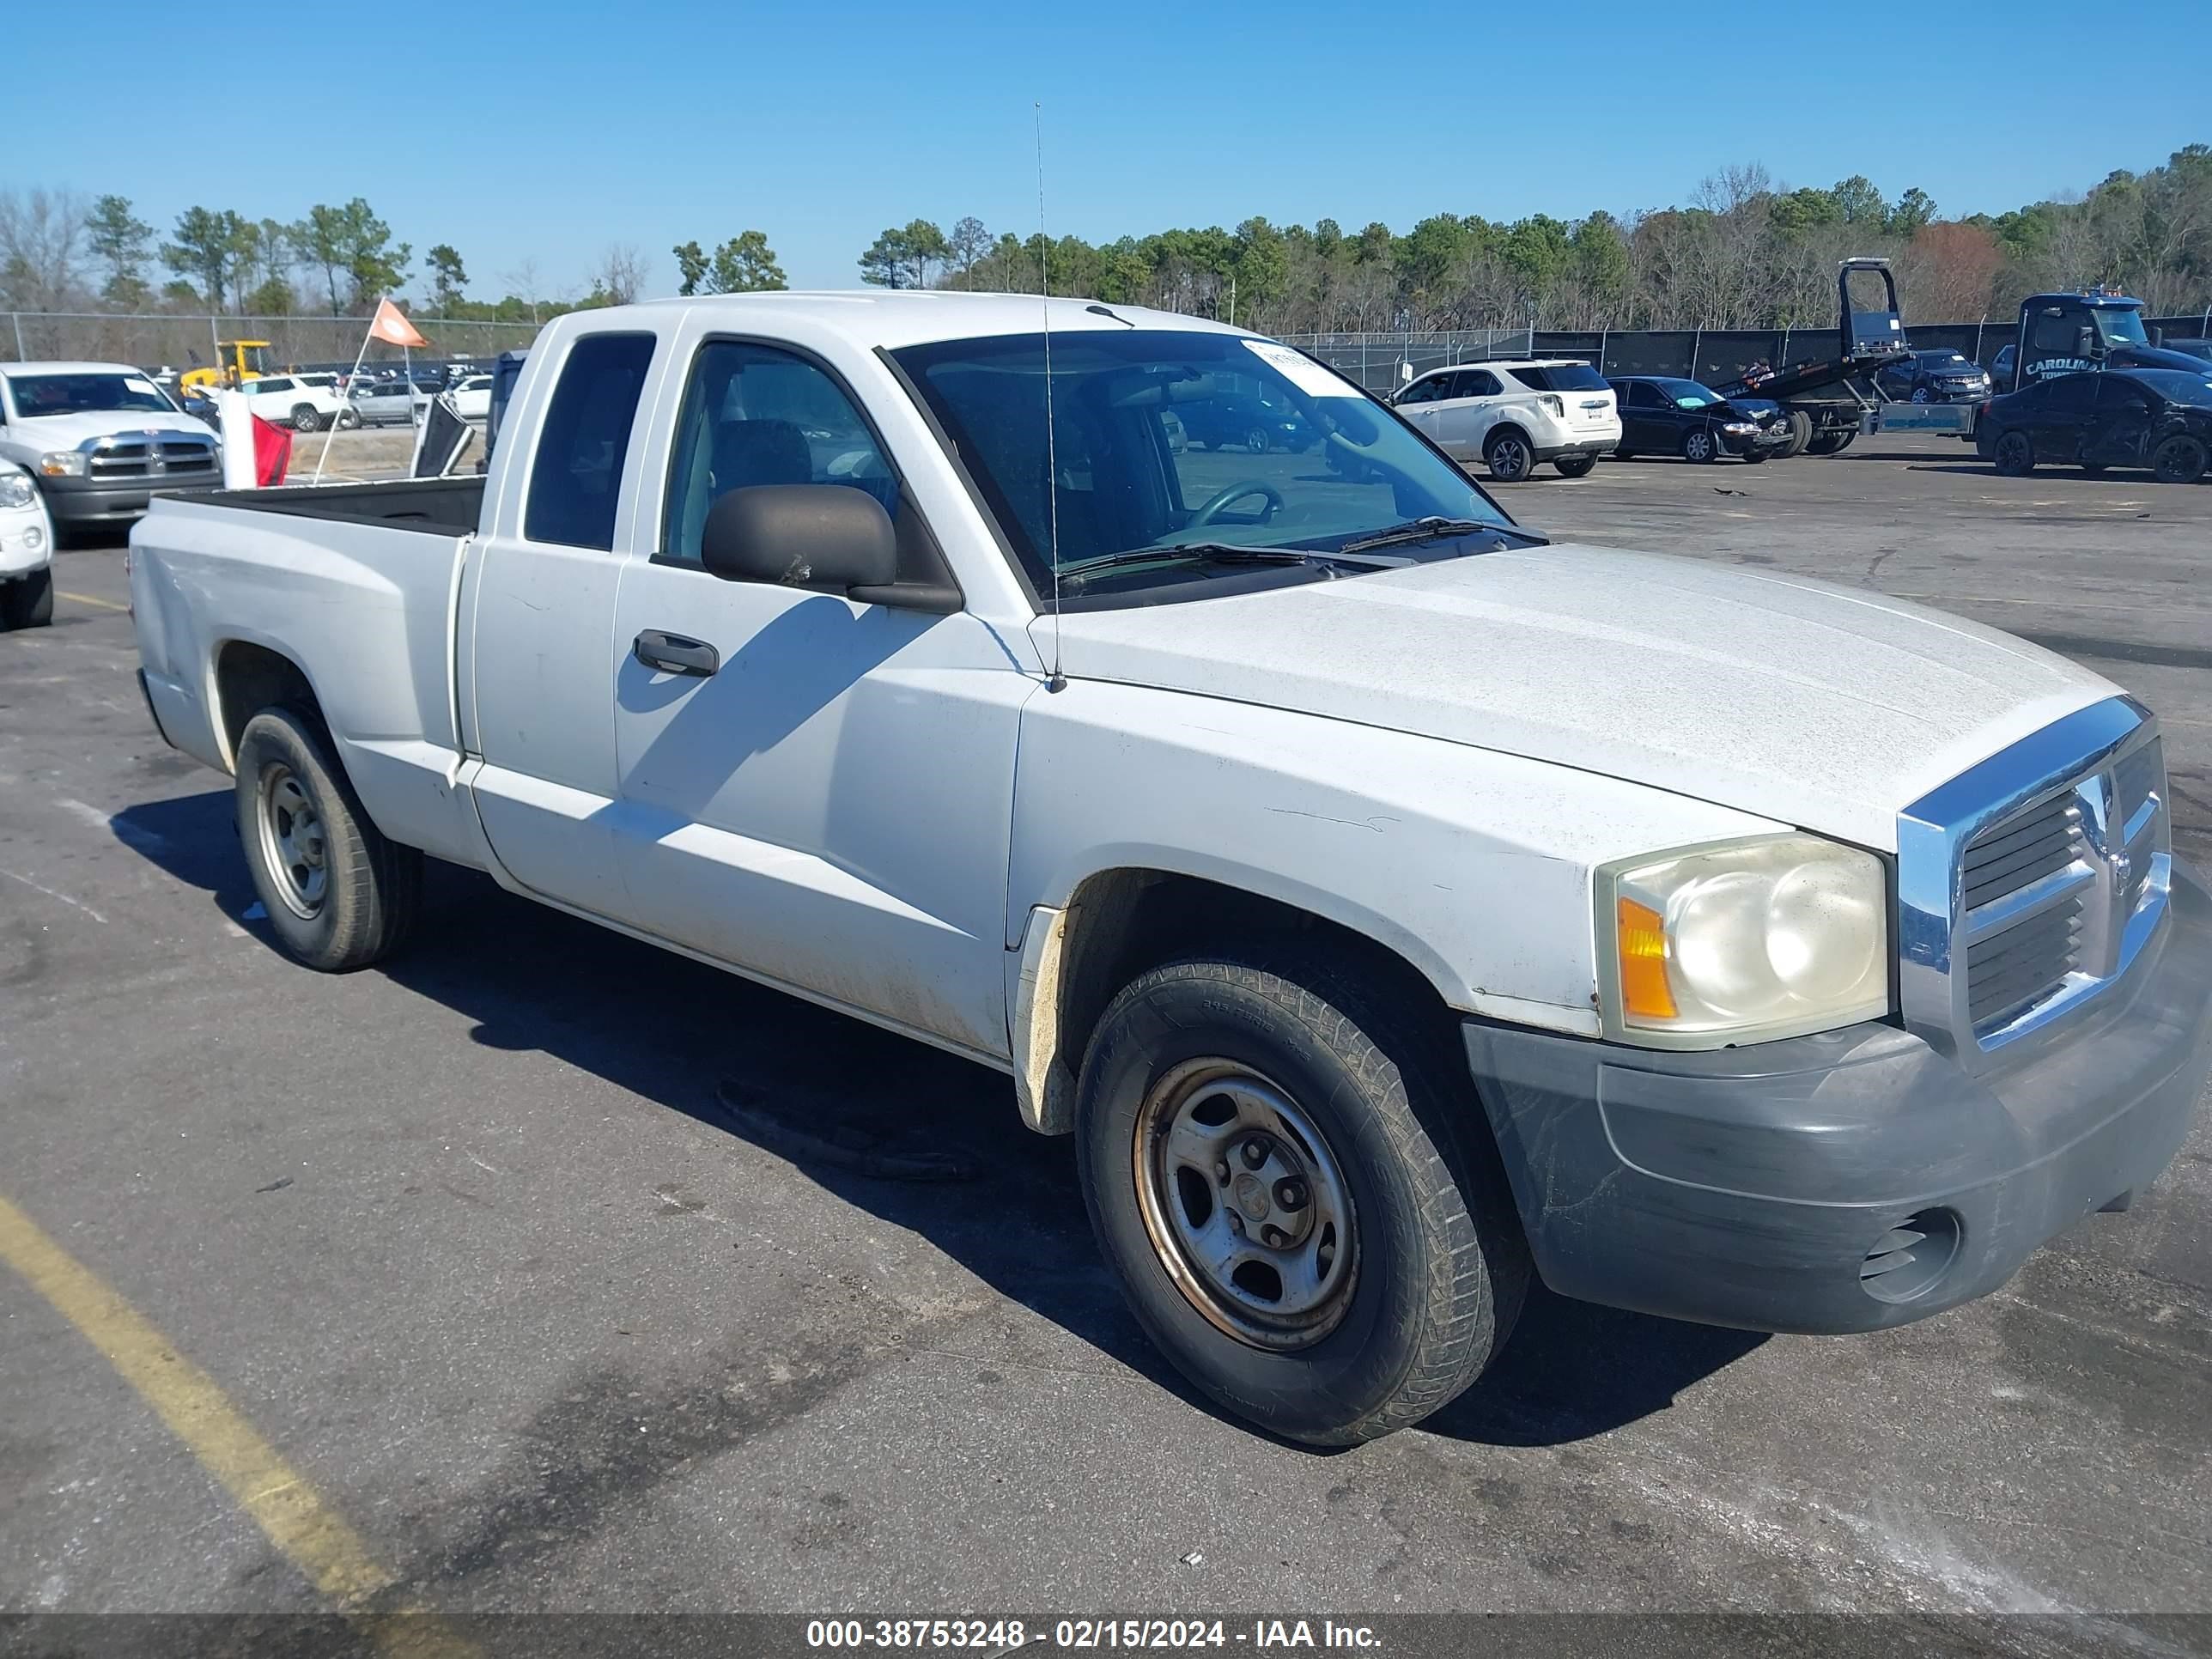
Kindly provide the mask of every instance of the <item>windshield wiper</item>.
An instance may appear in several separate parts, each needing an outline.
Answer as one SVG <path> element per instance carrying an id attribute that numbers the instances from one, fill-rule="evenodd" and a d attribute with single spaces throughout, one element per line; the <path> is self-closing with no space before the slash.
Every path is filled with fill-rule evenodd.
<path id="1" fill-rule="evenodd" d="M 1137 565 L 1185 558 L 1224 563 L 1269 564 L 1310 564 L 1334 571 L 1340 568 L 1372 569 L 1390 568 L 1388 562 L 1343 559 L 1340 554 L 1299 549 L 1258 547 L 1200 542 L 1133 549 L 1085 561 L 1059 571 L 1061 582 L 1080 582 L 1097 574 Z"/>
<path id="2" fill-rule="evenodd" d="M 1530 544 L 1547 544 L 1548 538 L 1517 526 L 1486 521 L 1428 516 L 1346 543 L 1338 551 L 1347 555 L 1372 548 L 1484 532 L 1491 532 L 1519 538 Z"/>

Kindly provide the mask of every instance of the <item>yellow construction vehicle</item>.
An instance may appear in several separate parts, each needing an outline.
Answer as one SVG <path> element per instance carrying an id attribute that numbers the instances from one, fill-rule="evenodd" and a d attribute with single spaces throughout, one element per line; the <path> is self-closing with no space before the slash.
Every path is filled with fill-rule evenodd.
<path id="1" fill-rule="evenodd" d="M 195 368 L 178 377 L 179 396 L 195 389 L 211 392 L 226 386 L 235 386 L 273 372 L 265 356 L 272 343 L 267 340 L 218 341 L 218 350 L 229 356 L 216 366 Z"/>

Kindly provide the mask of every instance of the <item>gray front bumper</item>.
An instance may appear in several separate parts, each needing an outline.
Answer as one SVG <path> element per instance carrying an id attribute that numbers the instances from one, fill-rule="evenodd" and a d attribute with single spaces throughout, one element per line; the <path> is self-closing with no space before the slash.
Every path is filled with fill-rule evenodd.
<path id="1" fill-rule="evenodd" d="M 143 477 L 116 480 L 46 476 L 38 482 L 56 527 L 133 521 L 145 514 L 153 495 L 191 489 L 210 489 L 221 487 L 220 470 L 182 477 L 169 477 L 159 483 Z"/>
<path id="2" fill-rule="evenodd" d="M 2011 1066 L 1972 1076 L 1908 1032 L 1884 1023 L 1740 1048 L 1688 1054 L 1644 1050 L 1470 1021 L 1465 1028 L 1468 1054 L 1542 1278 L 1561 1294 L 1653 1314 L 1770 1331 L 1831 1333 L 1875 1329 L 1920 1318 L 1998 1288 L 2039 1245 L 2082 1217 L 2148 1185 L 2185 1139 L 2212 1065 L 2212 895 L 2177 861 L 2166 923 L 2126 975 L 2077 1015 L 2069 1037 Z M 1862 1279 L 1877 1243 L 1922 1215 L 1951 1229 L 1948 1259 L 1908 1296 L 1893 1293 L 1917 1277 Z"/>

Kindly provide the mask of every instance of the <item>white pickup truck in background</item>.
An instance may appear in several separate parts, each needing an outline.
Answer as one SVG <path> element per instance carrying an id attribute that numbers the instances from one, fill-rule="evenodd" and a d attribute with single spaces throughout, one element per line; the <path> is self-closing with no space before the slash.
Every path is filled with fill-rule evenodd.
<path id="1" fill-rule="evenodd" d="M 1079 302 L 936 294 L 737 296 L 590 311 L 558 319 L 531 349 L 486 477 L 165 499 L 133 535 L 131 590 L 149 707 L 169 743 L 234 775 L 243 848 L 278 938 L 311 966 L 357 969 L 398 946 L 419 907 L 424 854 L 483 869 L 507 888 L 1000 1068 L 1030 1127 L 1073 1134 L 1097 1235 L 1149 1334 L 1221 1405 L 1287 1437 L 1341 1444 L 1417 1420 L 1471 1383 L 1507 1339 L 1531 1268 L 1560 1292 L 1658 1314 L 1780 1331 L 1863 1332 L 1926 1316 L 2000 1285 L 2045 1237 L 2148 1185 L 2182 1141 L 2212 1060 L 2212 897 L 2170 854 L 2165 777 L 2154 718 L 2098 676 L 1996 631 L 1857 590 L 1546 539 L 1517 526 L 1407 421 L 1295 350 L 1193 319 Z M 1176 416 L 1255 378 L 1321 435 L 1329 457 L 1175 444 Z"/>

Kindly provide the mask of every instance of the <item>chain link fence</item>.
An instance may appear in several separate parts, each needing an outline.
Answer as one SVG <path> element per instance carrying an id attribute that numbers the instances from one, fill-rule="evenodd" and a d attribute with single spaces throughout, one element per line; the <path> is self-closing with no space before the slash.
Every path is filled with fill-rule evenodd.
<path id="1" fill-rule="evenodd" d="M 1284 341 L 1309 352 L 1372 392 L 1387 393 L 1406 379 L 1440 367 L 1502 358 L 1554 357 L 1585 360 L 1607 375 L 1666 375 L 1720 385 L 1737 379 L 1755 364 L 1780 368 L 1835 358 L 1842 351 L 1838 330 L 1831 325 L 1817 329 L 1729 330 L 1559 331 L 1540 328 L 1286 335 Z M 1914 349 L 1953 349 L 1987 368 L 2001 349 L 2017 338 L 2015 319 L 1969 323 L 1908 325 L 1906 334 Z M 2212 309 L 2204 314 L 2145 319 L 2145 325 L 2175 340 L 2212 337 Z"/>
<path id="2" fill-rule="evenodd" d="M 70 360 L 130 363 L 154 371 L 219 366 L 230 359 L 230 342 L 266 342 L 264 368 L 350 368 L 362 347 L 368 323 L 368 317 L 225 316 L 18 312 L 0 313 L 0 362 Z M 416 316 L 409 319 L 430 344 L 413 356 L 418 363 L 495 357 L 501 351 L 529 346 L 539 330 L 539 324 L 481 322 Z M 368 361 L 399 362 L 400 349 L 372 341 Z"/>

